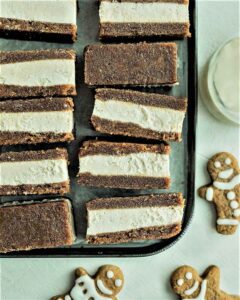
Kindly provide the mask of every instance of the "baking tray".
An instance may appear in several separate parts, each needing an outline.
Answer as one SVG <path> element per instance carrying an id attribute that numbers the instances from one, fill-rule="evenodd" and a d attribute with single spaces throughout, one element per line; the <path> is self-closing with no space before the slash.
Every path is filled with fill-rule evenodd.
<path id="1" fill-rule="evenodd" d="M 92 43 L 99 43 L 98 36 L 98 4 L 96 0 L 79 0 L 78 29 L 78 40 L 74 45 L 32 41 L 24 41 L 5 39 L 0 39 L 0 51 L 13 50 L 43 49 L 54 48 L 74 48 L 77 52 L 76 72 L 78 96 L 74 98 L 75 106 L 75 124 L 76 140 L 69 144 L 58 143 L 54 144 L 48 144 L 1 147 L 1 152 L 10 151 L 32 150 L 47 149 L 57 147 L 67 147 L 70 159 L 69 171 L 71 180 L 71 193 L 66 196 L 72 200 L 77 240 L 73 246 L 67 247 L 4 254 L 0 257 L 67 257 L 114 256 L 118 257 L 145 256 L 161 252 L 167 249 L 178 241 L 186 231 L 193 215 L 194 205 L 195 154 L 195 142 L 197 111 L 196 50 L 196 16 L 195 1 L 190 1 L 191 38 L 186 40 L 177 40 L 178 48 L 178 68 L 179 84 L 171 89 L 163 88 L 141 89 L 147 91 L 182 96 L 188 96 L 189 101 L 187 116 L 184 123 L 182 143 L 170 143 L 172 148 L 170 165 L 172 182 L 171 190 L 143 190 L 139 191 L 118 189 L 107 189 L 83 187 L 76 184 L 76 176 L 78 169 L 78 157 L 79 147 L 84 139 L 97 137 L 109 140 L 143 142 L 139 139 L 123 138 L 109 138 L 94 131 L 89 122 L 93 108 L 94 100 L 94 92 L 84 85 L 83 62 L 83 51 L 86 46 Z M 178 236 L 165 240 L 134 242 L 120 245 L 98 246 L 88 245 L 83 241 L 86 230 L 86 219 L 85 202 L 99 197 L 129 196 L 134 195 L 156 193 L 161 192 L 182 192 L 186 200 L 182 231 Z M 15 201 L 37 200 L 60 197 L 48 195 L 46 196 L 24 196 L 0 197 L 0 203 Z M 114 42 L 123 42 L 123 40 L 118 40 Z"/>

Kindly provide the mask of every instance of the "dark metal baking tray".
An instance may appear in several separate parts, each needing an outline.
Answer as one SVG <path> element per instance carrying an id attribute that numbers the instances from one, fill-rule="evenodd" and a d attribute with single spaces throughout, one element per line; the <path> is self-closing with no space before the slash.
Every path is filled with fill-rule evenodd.
<path id="1" fill-rule="evenodd" d="M 70 165 L 69 169 L 71 180 L 71 193 L 66 196 L 72 200 L 77 236 L 77 242 L 71 247 L 66 247 L 42 250 L 36 250 L 25 252 L 16 252 L 3 255 L 0 257 L 47 257 L 116 256 L 120 257 L 141 256 L 146 256 L 161 252 L 174 245 L 186 232 L 192 218 L 194 207 L 195 152 L 195 141 L 197 112 L 196 49 L 196 18 L 195 1 L 190 0 L 190 11 L 191 29 L 192 37 L 186 40 L 177 40 L 179 61 L 178 71 L 179 77 L 179 85 L 175 86 L 171 89 L 162 88 L 143 89 L 141 90 L 169 94 L 180 96 L 188 96 L 189 101 L 187 116 L 184 123 L 182 143 L 171 143 L 172 150 L 171 157 L 171 173 L 172 183 L 170 191 L 154 190 L 143 190 L 139 191 L 116 189 L 109 189 L 91 188 L 80 186 L 76 184 L 76 177 L 78 166 L 78 155 L 79 147 L 84 139 L 98 137 L 104 138 L 104 135 L 99 134 L 92 129 L 89 122 L 93 108 L 94 98 L 94 93 L 83 84 L 83 51 L 86 45 L 98 42 L 98 5 L 96 0 L 79 0 L 78 31 L 78 40 L 74 45 L 31 41 L 25 41 L 0 39 L 0 50 L 17 50 L 59 48 L 72 48 L 76 50 L 78 57 L 76 67 L 78 95 L 75 99 L 75 122 L 76 140 L 69 145 L 65 144 L 40 145 L 34 146 L 25 145 L 21 146 L 2 147 L 0 151 L 15 151 L 53 148 L 57 146 L 68 147 L 70 159 Z M 186 200 L 186 204 L 184 216 L 182 232 L 176 237 L 166 240 L 136 242 L 118 245 L 102 246 L 97 246 L 87 245 L 84 241 L 84 237 L 86 229 L 86 219 L 85 202 L 98 197 L 127 196 L 141 194 L 159 193 L 157 192 L 182 192 Z M 37 199 L 57 198 L 49 196 L 25 196 L 1 197 L 1 203 L 19 200 L 21 201 Z M 126 139 L 115 137 L 110 139 L 122 141 Z M 128 141 L 141 141 L 139 140 L 127 139 Z"/>

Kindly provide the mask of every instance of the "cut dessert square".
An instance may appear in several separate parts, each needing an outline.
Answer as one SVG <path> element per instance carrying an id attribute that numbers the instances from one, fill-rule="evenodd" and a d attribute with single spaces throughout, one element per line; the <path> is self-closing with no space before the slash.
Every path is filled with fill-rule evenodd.
<path id="1" fill-rule="evenodd" d="M 24 98 L 29 97 L 64 96 L 76 95 L 75 74 L 75 65 L 76 55 L 75 51 L 67 49 L 52 49 L 50 50 L 39 50 L 17 51 L 0 51 L 0 67 L 1 71 L 0 82 L 0 98 Z"/>
<path id="2" fill-rule="evenodd" d="M 127 143 L 117 143 L 91 140 L 84 143 L 80 150 L 79 159 L 79 177 L 78 182 L 83 185 L 110 188 L 137 189 L 143 189 L 160 188 L 165 189 L 169 188 L 170 184 L 169 158 L 170 146 L 164 143 L 154 145 Z"/>
<path id="3" fill-rule="evenodd" d="M 22 203 L 14 202 L 5 204 L 0 206 L 0 231 L 1 235 L 0 242 L 0 253 L 5 253 L 15 251 L 19 251 L 46 248 L 52 248 L 62 246 L 72 245 L 75 239 L 73 219 L 71 203 L 68 199 L 56 199 L 54 200 L 45 200 L 41 202 L 35 202 L 31 201 Z"/>
<path id="4" fill-rule="evenodd" d="M 68 154 L 66 149 L 57 148 L 48 150 L 36 151 L 10 152 L 1 153 L 0 156 L 0 179 L 0 195 L 45 194 L 63 194 L 68 193 L 70 188 L 68 170 Z"/>
<path id="5" fill-rule="evenodd" d="M 130 90 L 106 89 L 96 89 L 95 104 L 91 120 L 94 127 L 99 132 L 115 135 L 120 135 L 168 141 L 181 141 L 182 137 L 182 131 L 183 121 L 186 113 L 187 105 L 187 98 L 178 98 L 171 96 L 150 93 L 146 93 Z"/>
<path id="6" fill-rule="evenodd" d="M 39 1 L 27 0 L 21 1 L 3 0 L 1 2 L 0 17 L 0 37 L 12 37 L 16 39 L 21 39 L 25 38 L 45 40 L 52 42 L 54 41 L 63 42 L 72 42 L 76 40 L 77 36 L 77 4 L 76 0 L 64 0 L 58 1 L 54 0 L 48 1 Z"/>
<path id="7" fill-rule="evenodd" d="M 74 125 L 73 114 L 73 109 L 74 105 L 71 98 L 41 98 L 43 99 L 19 100 L 14 100 L 14 106 L 12 100 L 0 102 L 0 145 L 28 144 L 59 142 L 70 141 L 74 138 L 72 133 Z"/>
<path id="8" fill-rule="evenodd" d="M 177 43 L 143 43 L 125 44 L 97 44 L 88 46 L 85 50 L 85 83 L 90 86 L 151 86 L 172 85 L 177 84 Z"/>
<path id="9" fill-rule="evenodd" d="M 94 244 L 100 244 L 123 243 L 140 240 L 145 240 L 168 239 L 180 233 L 184 210 L 184 200 L 181 193 L 170 194 L 148 195 L 134 197 L 112 198 L 104 198 L 92 200 L 86 204 L 87 209 L 88 221 L 87 235 L 86 238 L 89 243 Z"/>
<path id="10" fill-rule="evenodd" d="M 100 38 L 127 37 L 186 37 L 190 35 L 189 29 L 190 25 L 189 20 L 189 0 L 126 0 L 122 1 L 108 0 L 100 0 L 100 7 L 99 11 L 100 23 Z"/>

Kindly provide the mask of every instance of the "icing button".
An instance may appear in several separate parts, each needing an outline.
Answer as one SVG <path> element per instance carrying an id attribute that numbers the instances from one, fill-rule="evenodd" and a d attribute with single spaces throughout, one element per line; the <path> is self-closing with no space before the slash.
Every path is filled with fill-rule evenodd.
<path id="1" fill-rule="evenodd" d="M 239 217 L 240 215 L 240 209 L 236 209 L 235 211 L 234 209 L 233 216 L 235 217 Z"/>
<path id="2" fill-rule="evenodd" d="M 238 202 L 234 200 L 230 202 L 230 207 L 233 209 L 237 209 L 239 206 Z"/>
<path id="3" fill-rule="evenodd" d="M 235 199 L 236 196 L 235 192 L 231 191 L 227 193 L 227 198 L 228 200 L 232 200 Z"/>

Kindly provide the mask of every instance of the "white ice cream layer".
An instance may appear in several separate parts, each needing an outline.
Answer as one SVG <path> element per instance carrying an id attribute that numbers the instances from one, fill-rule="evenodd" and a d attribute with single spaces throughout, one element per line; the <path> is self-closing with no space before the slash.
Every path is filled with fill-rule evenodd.
<path id="1" fill-rule="evenodd" d="M 72 132 L 73 128 L 73 111 L 46 111 L 44 112 L 32 112 L 10 113 L 11 112 L 5 113 L 0 113 L 0 132 L 19 132 L 40 133 L 52 132 L 57 133 L 67 133 Z"/>
<path id="2" fill-rule="evenodd" d="M 107 22 L 116 23 L 184 23 L 189 21 L 189 16 L 188 5 L 184 4 L 162 2 L 158 3 L 144 3 L 122 2 L 114 2 L 102 1 L 100 7 L 100 22 L 103 23 Z"/>
<path id="3" fill-rule="evenodd" d="M 181 133 L 185 112 L 177 110 L 166 108 L 157 107 L 142 105 L 128 102 L 120 101 L 113 100 L 103 101 L 96 99 L 93 114 L 93 116 L 112 121 L 116 121 L 124 123 L 130 123 L 135 124 L 145 129 L 149 129 L 158 132 L 172 132 Z"/>
<path id="4" fill-rule="evenodd" d="M 0 7 L 0 18 L 6 18 L 20 20 L 33 21 L 46 22 L 64 24 L 76 24 L 77 14 L 77 7 L 76 0 L 15 0 L 1 0 Z"/>
<path id="5" fill-rule="evenodd" d="M 106 209 L 88 210 L 88 226 L 87 235 L 94 235 L 104 233 L 108 233 L 122 231 L 126 231 L 140 228 L 156 226 L 165 226 L 178 223 L 177 224 L 181 223 L 183 215 L 183 207 L 179 206 L 173 206 L 167 207 L 164 206 L 160 207 L 151 207 L 129 208 L 119 209 L 121 208 L 111 209 Z"/>
<path id="6" fill-rule="evenodd" d="M 49 59 L 45 60 L 40 60 L 20 62 L 5 64 L 0 64 L 0 84 L 9 85 L 26 86 L 30 87 L 39 86 L 48 87 L 46 86 L 71 85 L 75 85 L 75 61 L 72 59 Z"/>
<path id="7" fill-rule="evenodd" d="M 92 175 L 96 176 L 100 175 L 105 176 L 131 176 L 154 177 L 160 178 L 163 177 L 170 177 L 169 164 L 169 155 L 165 155 L 157 153 L 144 152 L 142 153 L 133 153 L 126 155 L 92 155 L 80 157 L 80 173 L 89 173 Z"/>
<path id="8" fill-rule="evenodd" d="M 28 184 L 44 184 L 59 183 L 64 182 L 68 180 L 68 172 L 67 161 L 63 159 L 57 159 L 53 160 L 26 161 L 6 162 L 0 162 L 0 185 L 10 185 L 14 186 Z"/>

